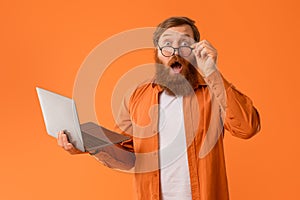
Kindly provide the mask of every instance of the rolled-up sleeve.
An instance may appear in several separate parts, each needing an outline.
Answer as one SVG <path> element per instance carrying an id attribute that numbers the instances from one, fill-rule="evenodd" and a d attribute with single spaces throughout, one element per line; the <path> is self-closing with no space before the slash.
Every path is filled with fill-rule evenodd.
<path id="1" fill-rule="evenodd" d="M 209 87 L 213 94 L 216 98 L 219 104 L 221 109 L 225 114 L 225 120 L 224 125 L 225 129 L 229 131 L 233 135 L 240 138 L 246 139 L 250 138 L 256 134 L 260 129 L 260 119 L 259 114 L 256 108 L 255 108 L 251 99 L 239 91 L 221 75 L 219 71 L 215 71 L 215 72 L 205 79 Z"/>

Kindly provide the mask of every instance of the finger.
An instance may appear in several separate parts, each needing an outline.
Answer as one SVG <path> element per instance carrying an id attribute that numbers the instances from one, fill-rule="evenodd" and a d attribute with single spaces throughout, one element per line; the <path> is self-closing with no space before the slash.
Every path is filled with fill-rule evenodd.
<path id="1" fill-rule="evenodd" d="M 208 53 L 206 47 L 202 48 L 202 49 L 200 53 L 201 58 L 203 58 L 203 59 L 207 57 L 208 55 Z"/>
<path id="2" fill-rule="evenodd" d="M 70 153 L 74 151 L 75 150 L 74 146 L 70 143 L 67 143 L 65 147 L 65 150 L 70 152 Z"/>
<path id="3" fill-rule="evenodd" d="M 200 57 L 201 56 L 200 53 L 204 47 L 204 46 L 199 43 L 196 43 L 193 48 L 194 48 L 193 53 L 194 51 L 195 56 Z"/>
<path id="4" fill-rule="evenodd" d="M 77 149 L 72 145 L 74 144 L 68 143 L 66 149 L 69 153 L 73 155 L 78 154 L 84 153 L 83 152 Z"/>
<path id="5" fill-rule="evenodd" d="M 217 51 L 213 50 L 215 49 L 210 49 L 209 47 L 206 47 L 202 49 L 205 50 L 206 54 L 209 56 L 216 57 L 217 55 Z"/>
<path id="6" fill-rule="evenodd" d="M 67 146 L 69 142 L 66 134 L 62 134 L 62 138 L 63 148 L 66 149 L 67 149 Z"/>
<path id="7" fill-rule="evenodd" d="M 211 43 L 206 40 L 203 40 L 198 43 L 204 46 L 204 47 L 208 47 L 208 48 L 216 50 L 217 49 L 213 47 Z"/>
<path id="8" fill-rule="evenodd" d="M 199 49 L 198 55 L 199 55 L 201 59 L 205 59 L 208 55 L 210 53 L 210 49 L 209 49 L 203 45 L 200 46 L 203 46 L 199 48 L 201 48 L 201 50 Z"/>
<path id="9" fill-rule="evenodd" d="M 199 51 L 206 50 L 200 54 L 200 55 L 204 56 L 202 55 L 206 56 L 206 55 L 215 57 L 217 54 L 217 50 L 212 46 L 211 46 L 209 42 L 205 40 L 204 40 L 200 42 L 199 43 Z"/>
<path id="10" fill-rule="evenodd" d="M 195 47 L 196 47 L 198 43 L 193 43 L 190 47 L 195 49 Z"/>
<path id="11" fill-rule="evenodd" d="M 202 46 L 201 50 L 205 48 L 206 48 L 207 53 L 208 52 L 212 52 L 211 51 L 213 52 L 217 50 L 213 47 L 209 45 L 205 44 L 201 44 L 201 48 Z"/>
<path id="12" fill-rule="evenodd" d="M 199 43 L 195 43 L 190 46 L 195 49 L 199 49 L 200 46 L 203 46 L 203 43 L 197 42 Z"/>
<path id="13" fill-rule="evenodd" d="M 205 47 L 204 49 L 206 52 L 206 56 L 209 57 L 211 57 L 216 63 L 216 61 L 218 54 L 216 50 L 211 48 L 212 47 Z"/>
<path id="14" fill-rule="evenodd" d="M 204 48 L 206 48 L 212 51 L 216 51 L 216 50 L 213 46 L 206 44 L 202 44 L 200 45 Z"/>
<path id="15" fill-rule="evenodd" d="M 60 147 L 63 147 L 63 143 L 62 138 L 63 131 L 59 131 L 61 132 L 58 132 L 58 135 L 57 142 Z"/>
<path id="16" fill-rule="evenodd" d="M 206 40 L 202 40 L 198 43 L 202 44 L 209 45 L 211 46 L 210 42 L 209 42 Z"/>
<path id="17" fill-rule="evenodd" d="M 205 40 L 204 40 L 200 41 L 201 42 L 195 44 L 194 47 L 194 54 L 198 57 L 204 59 L 208 56 L 214 57 L 213 58 L 217 56 L 217 52 L 215 48 L 211 46 L 209 42 Z"/>

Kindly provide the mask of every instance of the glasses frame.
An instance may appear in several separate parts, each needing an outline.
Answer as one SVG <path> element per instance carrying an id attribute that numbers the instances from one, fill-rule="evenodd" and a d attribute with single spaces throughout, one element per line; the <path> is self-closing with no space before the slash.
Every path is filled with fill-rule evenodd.
<path id="1" fill-rule="evenodd" d="M 196 49 L 189 46 L 180 46 L 177 48 L 175 48 L 171 46 L 165 46 L 161 47 L 157 44 L 158 47 L 161 52 L 162 55 L 166 57 L 172 57 L 175 53 L 177 49 L 178 54 L 183 57 L 187 57 L 191 55 L 193 50 Z M 180 54 L 180 50 L 179 49 L 184 47 L 185 48 L 189 48 L 191 50 L 189 55 L 185 56 L 183 56 Z M 173 53 L 169 56 L 164 55 L 162 50 L 164 50 L 162 49 L 166 47 L 171 48 L 173 49 Z"/>

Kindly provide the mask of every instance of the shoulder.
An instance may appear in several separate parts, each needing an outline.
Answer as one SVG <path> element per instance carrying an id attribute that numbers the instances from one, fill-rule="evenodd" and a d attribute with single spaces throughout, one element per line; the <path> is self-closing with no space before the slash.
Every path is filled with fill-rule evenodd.
<path id="1" fill-rule="evenodd" d="M 143 98 L 150 97 L 159 92 L 160 91 L 160 87 L 155 83 L 155 79 L 153 78 L 149 79 L 148 79 L 139 84 L 132 92 L 130 95 L 130 101 L 135 101 L 133 100 L 139 99 L 143 97 Z"/>

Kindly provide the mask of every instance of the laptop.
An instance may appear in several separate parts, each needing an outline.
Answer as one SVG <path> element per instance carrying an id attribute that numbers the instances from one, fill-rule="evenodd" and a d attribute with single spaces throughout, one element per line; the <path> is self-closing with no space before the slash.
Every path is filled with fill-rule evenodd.
<path id="1" fill-rule="evenodd" d="M 106 146 L 119 143 L 130 139 L 129 137 L 116 133 L 105 128 L 95 123 L 91 122 L 80 124 L 79 123 L 75 102 L 74 100 L 66 97 L 44 89 L 36 87 L 36 89 L 42 112 L 47 132 L 51 136 L 56 138 L 58 137 L 57 133 L 62 130 L 67 134 L 70 143 L 71 143 L 78 149 L 84 152 L 87 151 L 89 152 Z"/>

